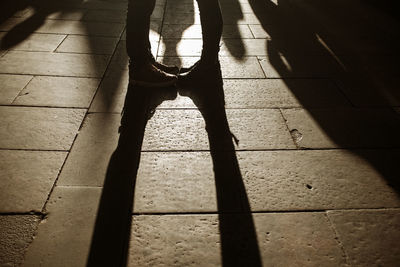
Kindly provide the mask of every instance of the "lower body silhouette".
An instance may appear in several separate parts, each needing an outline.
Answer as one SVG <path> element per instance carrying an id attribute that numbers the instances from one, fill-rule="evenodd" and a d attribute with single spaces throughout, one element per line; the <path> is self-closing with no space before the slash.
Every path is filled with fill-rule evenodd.
<path id="1" fill-rule="evenodd" d="M 151 45 L 149 40 L 150 22 L 150 18 L 155 6 L 156 0 L 129 0 L 128 4 L 127 25 L 127 48 L 127 52 L 130 59 L 130 77 L 131 81 L 138 82 L 145 82 L 139 85 L 148 86 L 165 86 L 172 85 L 176 80 L 176 75 L 179 71 L 176 67 L 166 66 L 156 62 L 151 52 Z M 191 67 L 180 71 L 185 73 L 182 80 L 186 80 L 200 79 L 201 74 L 207 75 L 207 69 L 212 68 L 218 63 L 219 44 L 221 38 L 223 25 L 222 16 L 218 0 L 197 0 L 199 8 L 202 31 L 203 45 L 202 49 L 201 60 Z"/>

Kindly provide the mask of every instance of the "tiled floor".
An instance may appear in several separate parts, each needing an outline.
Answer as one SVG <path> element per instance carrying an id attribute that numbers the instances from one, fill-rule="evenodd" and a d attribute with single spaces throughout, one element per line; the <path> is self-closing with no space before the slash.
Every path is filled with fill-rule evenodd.
<path id="1" fill-rule="evenodd" d="M 220 52 L 223 92 L 204 89 L 190 93 L 170 88 L 158 92 L 158 98 L 143 103 L 139 97 L 148 94 L 128 90 L 128 58 L 125 51 L 126 40 L 125 25 L 127 0 L 10 1 L 1 4 L 0 42 L 0 266 L 343 266 L 397 266 L 400 261 L 400 167 L 400 111 L 398 49 L 400 41 L 400 22 L 380 1 L 304 0 L 220 0 L 224 21 L 224 28 Z M 150 39 L 153 53 L 160 62 L 188 67 L 199 59 L 202 47 L 200 17 L 196 0 L 158 0 L 151 19 Z M 150 114 L 142 113 L 140 108 L 146 105 L 157 108 Z M 126 119 L 124 127 L 120 128 L 122 110 Z M 224 94 L 225 107 L 217 100 Z"/>

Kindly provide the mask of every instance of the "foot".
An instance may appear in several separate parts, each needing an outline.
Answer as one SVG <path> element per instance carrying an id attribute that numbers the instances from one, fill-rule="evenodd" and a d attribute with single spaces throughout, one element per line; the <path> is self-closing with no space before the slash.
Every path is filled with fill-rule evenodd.
<path id="1" fill-rule="evenodd" d="M 179 74 L 178 79 L 178 86 L 183 87 L 194 87 L 197 85 L 202 85 L 212 83 L 210 84 L 215 84 L 215 82 L 219 82 L 221 80 L 221 76 L 220 65 L 219 61 L 210 64 L 206 64 L 200 61 L 198 61 L 192 66 L 188 68 L 182 68 Z"/>
<path id="2" fill-rule="evenodd" d="M 153 64 L 149 62 L 139 67 L 130 66 L 129 77 L 129 81 L 139 86 L 148 87 L 165 87 L 173 85 L 177 80 L 177 76 L 172 74 L 167 73 L 163 71 L 158 68 Z"/>
<path id="3" fill-rule="evenodd" d="M 153 64 L 154 66 L 163 71 L 169 74 L 177 75 L 178 74 L 180 70 L 177 66 L 173 66 L 165 65 L 156 61 L 154 61 Z"/>

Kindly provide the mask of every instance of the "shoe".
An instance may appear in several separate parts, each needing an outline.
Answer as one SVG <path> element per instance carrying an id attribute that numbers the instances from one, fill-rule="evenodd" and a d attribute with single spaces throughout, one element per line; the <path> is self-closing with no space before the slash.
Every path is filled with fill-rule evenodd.
<path id="1" fill-rule="evenodd" d="M 163 71 L 169 74 L 177 75 L 180 71 L 180 68 L 176 66 L 165 65 L 165 64 L 157 62 L 153 56 L 151 54 L 150 59 L 150 61 L 154 66 Z M 133 64 L 129 59 L 129 64 L 130 66 Z"/>
<path id="2" fill-rule="evenodd" d="M 148 87 L 166 87 L 175 84 L 177 80 L 177 76 L 172 74 L 167 73 L 163 71 L 158 68 L 153 64 L 149 62 L 149 63 L 143 65 L 139 67 L 130 66 L 129 75 L 129 82 L 139 86 Z"/>
<path id="3" fill-rule="evenodd" d="M 211 64 L 205 64 L 199 61 L 192 66 L 188 68 L 182 68 L 182 69 L 178 76 L 178 80 L 177 85 L 180 87 L 195 87 L 199 85 L 217 85 L 222 83 L 222 79 L 221 74 L 220 65 L 219 61 Z"/>
<path id="4" fill-rule="evenodd" d="M 184 74 L 189 72 L 198 65 L 200 64 L 200 60 L 199 60 L 196 62 L 191 66 L 189 67 L 181 67 L 179 71 L 179 75 L 184 75 Z"/>
<path id="5" fill-rule="evenodd" d="M 154 66 L 163 71 L 169 74 L 177 75 L 180 71 L 180 70 L 177 66 L 173 66 L 165 65 L 156 61 L 152 62 Z"/>

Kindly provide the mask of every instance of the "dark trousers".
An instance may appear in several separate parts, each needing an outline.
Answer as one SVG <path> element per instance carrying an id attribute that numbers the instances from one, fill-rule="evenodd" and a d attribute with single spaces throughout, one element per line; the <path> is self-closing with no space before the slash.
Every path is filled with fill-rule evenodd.
<path id="1" fill-rule="evenodd" d="M 149 37 L 150 23 L 150 17 L 155 6 L 155 0 L 129 0 L 128 4 L 127 21 L 126 33 L 127 35 L 127 52 L 134 65 L 139 66 L 150 60 L 152 56 L 151 53 Z M 218 0 L 197 0 L 200 12 L 200 17 L 202 29 L 203 45 L 201 58 L 203 62 L 214 62 L 218 59 L 219 45 L 221 37 L 223 24 L 221 12 Z"/>

